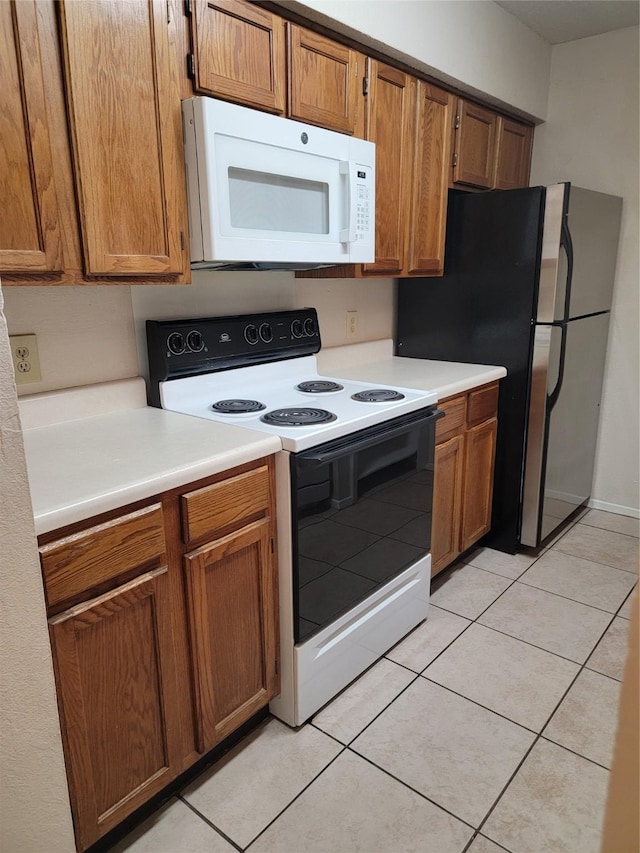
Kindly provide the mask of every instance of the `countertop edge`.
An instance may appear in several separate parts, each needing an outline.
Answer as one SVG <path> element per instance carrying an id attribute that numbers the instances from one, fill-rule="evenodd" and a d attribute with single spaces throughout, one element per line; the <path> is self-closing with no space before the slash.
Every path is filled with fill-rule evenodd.
<path id="1" fill-rule="evenodd" d="M 279 437 L 241 428 L 215 424 L 196 418 L 156 409 L 141 408 L 69 422 L 25 430 L 24 437 L 35 530 L 37 537 L 137 502 L 151 499 L 165 492 L 276 453 L 283 449 Z M 69 477 L 74 461 L 78 461 L 80 475 Z M 120 442 L 118 429 L 126 433 L 133 428 L 133 435 Z M 148 433 L 148 441 L 145 447 L 139 446 Z M 170 452 L 177 438 L 176 453 Z"/>

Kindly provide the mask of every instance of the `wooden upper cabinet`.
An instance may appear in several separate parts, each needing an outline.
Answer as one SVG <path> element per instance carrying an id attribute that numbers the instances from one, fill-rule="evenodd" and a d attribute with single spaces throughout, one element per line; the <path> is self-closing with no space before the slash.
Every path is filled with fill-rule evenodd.
<path id="1" fill-rule="evenodd" d="M 406 239 L 406 220 L 410 194 L 412 144 L 415 112 L 416 78 L 370 58 L 368 68 L 369 90 L 366 113 L 366 138 L 376 144 L 376 197 L 375 262 L 363 265 L 363 273 L 398 275 L 403 271 Z"/>
<path id="2" fill-rule="evenodd" d="M 455 137 L 455 147 L 453 173 L 453 182 L 471 185 L 481 188 L 491 188 L 494 177 L 494 166 L 497 114 L 467 101 L 460 99 L 458 103 L 458 113 L 456 118 L 457 130 Z"/>
<path id="3" fill-rule="evenodd" d="M 408 248 L 406 270 L 407 274 L 442 275 L 444 267 L 446 217 L 451 153 L 451 136 L 456 100 L 453 95 L 420 80 L 417 85 L 415 136 L 413 156 L 414 171 L 412 185 L 411 212 L 408 223 Z"/>
<path id="4" fill-rule="evenodd" d="M 284 114 L 286 107 L 286 67 L 285 22 L 282 18 L 243 0 L 195 0 L 191 21 L 194 56 L 194 88 L 197 92 L 236 102 L 278 114 Z"/>
<path id="5" fill-rule="evenodd" d="M 47 119 L 43 64 L 41 55 L 35 3 L 30 0 L 0 2 L 0 272 L 53 272 L 62 270 L 62 247 L 58 203 L 54 181 L 54 166 Z"/>
<path id="6" fill-rule="evenodd" d="M 490 110 L 460 99 L 458 105 L 456 120 L 452 178 L 454 184 L 471 186 L 486 189 L 510 189 L 528 186 L 533 135 L 533 127 L 497 114 Z"/>
<path id="7" fill-rule="evenodd" d="M 180 771 L 177 701 L 170 598 L 167 571 L 166 567 L 145 574 L 126 584 L 50 619 L 49 624 L 70 793 L 78 850 L 84 850 L 169 783 Z"/>
<path id="8" fill-rule="evenodd" d="M 493 186 L 498 189 L 510 189 L 528 186 L 533 132 L 533 128 L 500 116 L 497 123 L 497 134 L 495 164 L 495 173 Z"/>
<path id="9" fill-rule="evenodd" d="M 362 98 L 361 82 L 365 60 L 362 55 L 349 48 L 290 22 L 288 28 L 289 78 L 289 117 L 352 135 L 356 133 L 358 118 L 361 112 L 358 108 Z"/>
<path id="10" fill-rule="evenodd" d="M 62 0 L 59 7 L 61 37 L 71 144 L 86 276 L 156 276 L 177 275 L 183 272 L 184 219 L 186 207 L 183 172 L 179 98 L 173 97 L 166 3 L 161 0 L 130 0 L 126 2 Z"/>

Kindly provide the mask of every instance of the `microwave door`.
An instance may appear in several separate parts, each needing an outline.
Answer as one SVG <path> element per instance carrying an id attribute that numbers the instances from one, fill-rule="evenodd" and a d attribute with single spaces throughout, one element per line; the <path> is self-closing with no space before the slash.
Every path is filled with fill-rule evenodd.
<path id="1" fill-rule="evenodd" d="M 202 235 L 202 243 L 195 261 L 295 262 L 329 264 L 366 261 L 373 258 L 375 195 L 375 146 L 371 143 L 322 129 L 203 98 L 195 98 L 190 113 L 187 101 L 183 104 L 187 125 L 186 153 L 191 216 Z"/>
<path id="2" fill-rule="evenodd" d="M 321 262 L 335 257 L 336 247 L 343 247 L 344 258 L 348 259 L 348 245 L 340 243 L 340 229 L 343 213 L 340 209 L 341 192 L 339 162 L 331 158 L 266 146 L 258 142 L 234 139 L 221 135 L 216 138 L 215 196 L 218 221 L 212 235 L 212 256 L 224 259 L 258 261 L 279 260 L 286 261 L 303 259 L 313 262 Z M 299 254 L 294 258 L 291 253 L 295 250 Z"/>

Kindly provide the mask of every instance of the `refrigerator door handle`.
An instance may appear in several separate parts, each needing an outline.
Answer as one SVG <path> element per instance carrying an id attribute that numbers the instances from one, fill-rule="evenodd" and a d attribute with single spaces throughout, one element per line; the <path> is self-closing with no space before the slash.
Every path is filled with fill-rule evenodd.
<path id="1" fill-rule="evenodd" d="M 570 316 L 571 294 L 574 263 L 574 258 L 573 247 L 570 230 L 569 231 L 567 216 L 565 215 L 562 222 L 560 246 L 564 249 L 567 257 L 567 266 L 565 294 L 564 313 L 563 319 L 567 321 Z"/>
<path id="2" fill-rule="evenodd" d="M 560 326 L 561 338 L 559 359 L 557 379 L 554 389 L 547 395 L 547 412 L 550 413 L 558 401 L 562 387 L 564 372 L 566 354 L 567 332 L 567 327 L 565 322 Z"/>
<path id="3" fill-rule="evenodd" d="M 567 259 L 567 266 L 564 311 L 564 322 L 560 324 L 561 334 L 561 339 L 557 379 L 554 389 L 547 395 L 548 405 L 548 414 L 552 411 L 558 400 L 562 387 L 566 355 L 567 333 L 566 323 L 569 318 L 574 261 L 573 246 L 566 216 L 564 216 L 561 231 L 561 239 L 560 244 L 566 253 Z"/>

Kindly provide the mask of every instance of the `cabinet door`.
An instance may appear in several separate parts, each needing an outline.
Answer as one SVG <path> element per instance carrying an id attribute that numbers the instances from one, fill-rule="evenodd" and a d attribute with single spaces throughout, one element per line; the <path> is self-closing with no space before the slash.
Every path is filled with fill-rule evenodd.
<path id="1" fill-rule="evenodd" d="M 180 759 L 174 658 L 167 567 L 146 574 L 100 597 L 66 611 L 49 622 L 69 783 L 78 848 L 84 850 L 171 781 L 178 774 Z"/>
<path id="2" fill-rule="evenodd" d="M 495 139 L 497 119 L 497 114 L 463 100 L 459 100 L 453 175 L 453 182 L 467 184 L 483 188 L 491 188 L 494 177 Z"/>
<path id="3" fill-rule="evenodd" d="M 496 161 L 495 170 L 494 187 L 500 189 L 510 189 L 528 186 L 533 128 L 507 119 L 499 115 L 497 125 Z"/>
<path id="4" fill-rule="evenodd" d="M 365 58 L 349 48 L 294 24 L 288 24 L 289 73 L 289 117 L 345 133 L 354 134 L 358 115 L 358 101 L 362 96 L 358 89 L 358 62 L 363 63 Z"/>
<path id="5" fill-rule="evenodd" d="M 462 522 L 460 541 L 460 550 L 465 551 L 490 529 L 496 437 L 497 427 L 497 419 L 493 418 L 468 430 L 466 434 L 465 461 Z"/>
<path id="6" fill-rule="evenodd" d="M 69 123 L 86 275 L 110 276 L 177 275 L 183 271 L 184 220 L 186 205 L 183 174 L 180 104 L 172 95 L 166 4 L 160 0 L 143 0 L 78 2 L 67 0 L 60 4 L 60 25 L 67 91 Z"/>
<path id="7" fill-rule="evenodd" d="M 17 2 L 0 2 L 0 80 L 2 84 L 0 94 L 0 272 L 37 272 L 60 271 L 62 267 L 62 249 L 59 212 L 53 175 L 53 162 L 48 126 L 42 64 L 35 3 L 28 0 Z"/>
<path id="8" fill-rule="evenodd" d="M 411 274 L 442 275 L 444 267 L 445 236 L 452 124 L 455 107 L 455 99 L 451 94 L 419 80 L 417 88 L 417 114 L 415 132 L 411 214 L 409 220 L 407 272 Z"/>
<path id="9" fill-rule="evenodd" d="M 412 170 L 413 130 L 417 79 L 396 69 L 374 60 L 369 60 L 368 76 L 369 80 L 369 93 L 366 112 L 366 138 L 376 143 L 376 198 L 375 263 L 363 265 L 363 272 L 368 273 L 396 275 L 402 272 L 404 266 L 406 227 L 410 195 L 410 183 Z"/>
<path id="10" fill-rule="evenodd" d="M 194 51 L 195 91 L 279 114 L 285 113 L 286 81 L 285 20 L 245 0 L 196 0 L 192 18 L 192 42 Z"/>
<path id="11" fill-rule="evenodd" d="M 278 663 L 277 580 L 270 521 L 262 520 L 185 556 L 188 617 L 191 639 L 196 714 L 197 746 L 202 753 L 211 748 L 268 703 L 279 691 Z"/>
<path id="12" fill-rule="evenodd" d="M 462 490 L 464 466 L 464 435 L 457 435 L 436 447 L 434 466 L 433 521 L 431 543 L 432 562 L 431 575 L 433 576 L 450 564 L 460 553 L 460 529 Z"/>

